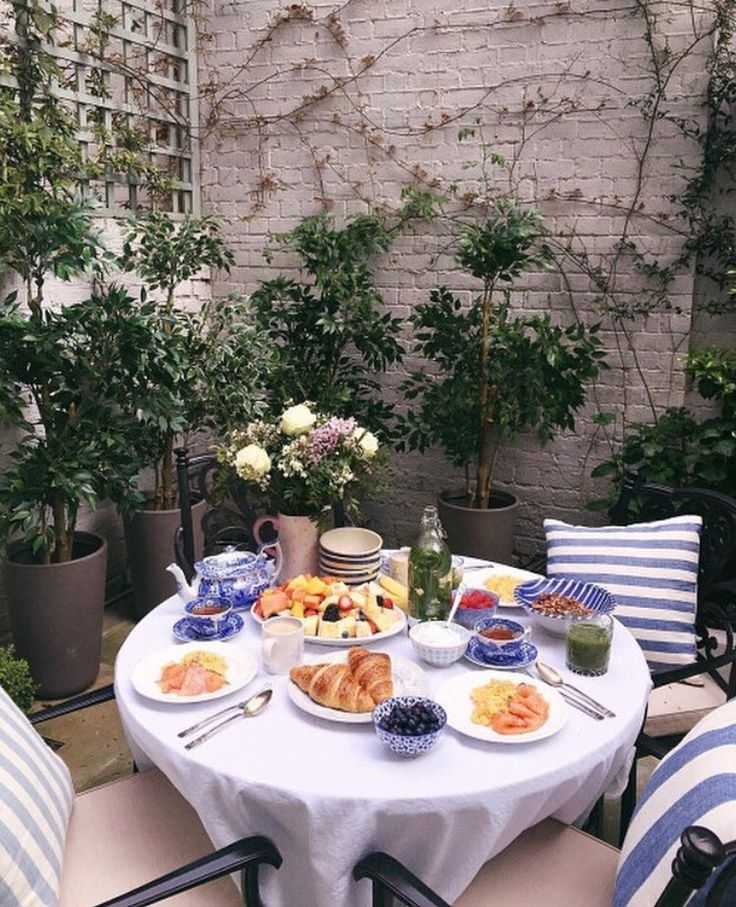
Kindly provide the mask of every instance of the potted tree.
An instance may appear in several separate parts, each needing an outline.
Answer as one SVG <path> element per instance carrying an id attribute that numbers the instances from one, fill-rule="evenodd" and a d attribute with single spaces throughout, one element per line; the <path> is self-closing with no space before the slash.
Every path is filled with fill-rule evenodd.
<path id="1" fill-rule="evenodd" d="M 481 292 L 467 306 L 444 286 L 433 291 L 428 302 L 417 306 L 411 320 L 415 331 L 415 355 L 423 357 L 431 367 L 412 372 L 401 387 L 407 399 L 419 403 L 405 415 L 405 448 L 422 451 L 437 443 L 453 465 L 465 471 L 465 488 L 439 492 L 440 515 L 453 550 L 504 562 L 511 558 L 518 502 L 514 495 L 493 486 L 494 467 L 504 443 L 522 430 L 534 430 L 543 442 L 559 430 L 574 427 L 574 413 L 585 400 L 585 384 L 598 376 L 603 355 L 596 325 L 589 328 L 579 323 L 564 327 L 552 323 L 549 315 L 514 316 L 510 308 L 512 283 L 523 271 L 550 266 L 551 257 L 544 240 L 544 230 L 540 213 L 519 207 L 513 200 L 499 200 L 482 223 L 461 226 L 457 244 L 457 260 L 462 268 L 482 283 Z"/>
<path id="2" fill-rule="evenodd" d="M 234 259 L 221 238 L 216 219 L 186 217 L 179 222 L 165 212 L 153 212 L 143 218 L 129 221 L 124 230 L 122 267 L 138 272 L 148 289 L 164 296 L 158 304 L 158 314 L 175 367 L 153 361 L 148 362 L 148 384 L 157 391 L 153 405 L 139 413 L 146 439 L 142 452 L 154 484 L 144 491 L 145 506 L 125 515 L 125 532 L 129 566 L 138 612 L 141 616 L 175 591 L 174 579 L 164 570 L 172 558 L 174 536 L 180 524 L 173 449 L 188 435 L 208 431 L 222 436 L 257 415 L 263 399 L 261 389 L 268 376 L 269 354 L 260 331 L 254 325 L 247 305 L 236 297 L 208 301 L 197 312 L 186 312 L 176 307 L 176 290 L 206 267 L 228 269 Z M 195 554 L 201 556 L 203 543 L 201 520 L 207 502 L 194 503 Z M 143 298 L 151 298 L 144 289 Z"/>

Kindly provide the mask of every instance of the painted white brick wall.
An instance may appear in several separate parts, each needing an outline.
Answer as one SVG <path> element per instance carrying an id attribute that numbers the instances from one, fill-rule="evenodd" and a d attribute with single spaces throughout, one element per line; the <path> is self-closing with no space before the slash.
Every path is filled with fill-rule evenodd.
<path id="1" fill-rule="evenodd" d="M 213 0 L 206 28 L 213 35 L 200 60 L 200 78 L 227 83 L 228 96 L 202 150 L 204 207 L 231 220 L 226 229 L 238 261 L 229 278 L 216 278 L 214 292 L 254 290 L 259 281 L 294 265 L 283 253 L 268 267 L 261 254 L 269 232 L 290 229 L 304 216 L 329 208 L 338 219 L 366 208 L 364 199 L 395 205 L 415 166 L 443 191 L 456 180 L 465 192 L 479 189 L 478 170 L 464 165 L 480 158 L 478 137 L 459 144 L 456 132 L 480 117 L 490 149 L 514 160 L 517 197 L 537 204 L 553 232 L 576 232 L 593 262 L 610 263 L 624 224 L 624 207 L 637 188 L 637 158 L 647 139 L 647 125 L 632 102 L 652 87 L 642 20 L 635 6 L 607 9 L 590 0 L 575 4 L 486 0 L 356 0 L 338 6 L 331 0 L 317 0 L 299 7 L 307 23 L 272 0 Z M 537 547 L 544 515 L 591 520 L 582 507 L 602 486 L 590 479 L 590 470 L 608 451 L 589 418 L 601 408 L 633 420 L 651 418 L 648 400 L 628 353 L 624 372 L 611 323 L 604 319 L 604 334 L 612 368 L 600 378 L 572 432 L 541 448 L 528 436 L 507 447 L 498 466 L 497 484 L 516 490 L 523 502 L 518 548 L 521 553 Z M 630 234 L 647 251 L 665 262 L 679 254 L 681 239 L 663 218 L 673 213 L 670 197 L 684 182 L 678 164 L 697 165 L 697 150 L 668 121 L 656 123 Z M 440 241 L 434 230 L 418 225 L 375 264 L 375 279 L 389 308 L 402 318 L 440 282 L 458 291 L 474 287 L 447 259 L 433 260 Z M 653 317 L 632 327 L 633 341 L 657 408 L 681 402 L 685 393 L 682 368 L 673 350 L 689 329 L 694 281 L 687 272 L 674 281 L 671 297 L 684 315 Z M 414 536 L 420 510 L 442 488 L 462 481 L 439 454 L 395 456 L 396 490 L 388 501 L 371 504 L 368 517 L 391 544 Z M 699 117 L 709 40 L 702 40 L 671 80 L 669 108 L 684 117 Z M 568 319 L 572 310 L 559 274 L 537 274 L 519 279 L 514 304 L 525 310 L 548 310 Z M 653 2 L 658 42 L 676 52 L 693 40 L 689 8 Z M 378 58 L 375 64 L 332 96 L 310 105 L 296 123 L 278 119 L 331 80 L 360 72 L 368 55 Z M 591 279 L 572 268 L 568 275 L 574 309 L 583 320 L 599 320 Z M 618 290 L 631 301 L 640 292 L 644 281 L 624 256 L 617 267 Z M 416 364 L 409 359 L 386 375 L 387 392 L 394 397 L 402 376 Z M 345 39 L 341 47 L 327 17 L 334 8 Z M 500 192 L 506 188 L 504 172 L 495 171 L 490 178 Z M 280 184 L 278 191 L 261 192 L 263 175 Z M 290 21 L 272 30 L 276 14 L 290 15 Z M 454 120 L 464 106 L 473 110 Z"/>

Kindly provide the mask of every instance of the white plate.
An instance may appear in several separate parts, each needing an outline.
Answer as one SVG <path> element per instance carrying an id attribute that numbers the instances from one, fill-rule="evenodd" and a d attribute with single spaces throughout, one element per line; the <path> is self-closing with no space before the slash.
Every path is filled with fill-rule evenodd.
<path id="1" fill-rule="evenodd" d="M 388 630 L 377 633 L 369 637 L 360 637 L 344 639 L 338 639 L 310 636 L 305 636 L 305 642 L 321 646 L 326 646 L 338 648 L 346 648 L 357 645 L 369 645 L 391 637 L 405 630 L 407 619 L 405 613 L 395 605 L 400 617 Z M 264 623 L 264 619 L 251 610 L 250 615 L 259 623 Z"/>
<path id="2" fill-rule="evenodd" d="M 427 684 L 424 672 L 420 666 L 413 662 L 398 656 L 391 655 L 394 696 L 407 695 L 425 696 L 427 691 Z M 300 709 L 313 716 L 333 721 L 348 723 L 370 723 L 372 719 L 372 712 L 360 713 L 350 713 L 326 707 L 315 702 L 292 681 L 289 681 L 288 690 L 291 699 Z M 345 652 L 333 652 L 312 660 L 306 664 L 325 663 L 344 663 L 348 659 Z"/>
<path id="3" fill-rule="evenodd" d="M 134 688 L 140 695 L 157 701 L 169 703 L 193 703 L 223 697 L 245 686 L 257 673 L 257 662 L 253 656 L 225 642 L 209 641 L 173 645 L 149 655 L 138 664 L 132 673 L 131 680 Z M 161 675 L 162 668 L 172 662 L 180 662 L 185 655 L 195 651 L 205 651 L 214 653 L 225 658 L 227 662 L 227 684 L 213 693 L 204 693 L 194 696 L 180 696 L 173 693 L 163 693 L 157 683 Z"/>
<path id="4" fill-rule="evenodd" d="M 506 575 L 518 578 L 520 582 L 526 582 L 530 580 L 543 578 L 540 574 L 501 564 L 492 564 L 478 567 L 470 566 L 464 567 L 463 578 L 463 583 L 467 586 L 485 588 L 485 580 L 494 575 Z M 513 597 L 499 600 L 498 608 L 521 608 Z"/>
<path id="5" fill-rule="evenodd" d="M 520 744 L 536 741 L 547 737 L 559 731 L 565 724 L 569 710 L 557 691 L 542 682 L 538 682 L 525 674 L 494 670 L 483 672 L 475 672 L 459 675 L 446 682 L 434 698 L 445 708 L 448 716 L 447 724 L 464 735 L 485 741 L 506 744 Z M 536 687 L 550 705 L 549 715 L 545 724 L 535 731 L 514 735 L 503 735 L 486 726 L 473 723 L 470 718 L 474 707 L 471 698 L 471 690 L 495 680 L 529 684 Z"/>

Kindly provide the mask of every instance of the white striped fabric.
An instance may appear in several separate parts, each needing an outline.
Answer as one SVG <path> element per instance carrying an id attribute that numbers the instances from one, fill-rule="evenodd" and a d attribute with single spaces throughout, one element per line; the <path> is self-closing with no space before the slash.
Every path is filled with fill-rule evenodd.
<path id="1" fill-rule="evenodd" d="M 626 526 L 587 527 L 570 525 L 561 521 L 549 519 L 543 521 L 547 542 L 547 571 L 549 576 L 564 576 L 595 583 L 607 589 L 616 599 L 615 617 L 628 627 L 641 646 L 650 668 L 654 672 L 694 662 L 696 655 L 695 623 L 700 536 L 702 521 L 701 516 L 678 516 L 669 519 Z"/>
<path id="2" fill-rule="evenodd" d="M 612 907 L 652 907 L 671 877 L 671 864 L 679 844 L 680 835 L 689 824 L 705 826 L 717 834 L 724 844 L 736 839 L 736 700 L 732 700 L 709 714 L 659 763 L 641 797 L 622 847 Z M 703 902 L 710 883 L 687 904 L 695 907 Z"/>
<path id="3" fill-rule="evenodd" d="M 74 796 L 70 775 L 64 763 L 49 748 L 4 690 L 0 686 L 0 906 L 5 907 L 55 907 L 58 902 L 59 883 L 65 838 Z"/>

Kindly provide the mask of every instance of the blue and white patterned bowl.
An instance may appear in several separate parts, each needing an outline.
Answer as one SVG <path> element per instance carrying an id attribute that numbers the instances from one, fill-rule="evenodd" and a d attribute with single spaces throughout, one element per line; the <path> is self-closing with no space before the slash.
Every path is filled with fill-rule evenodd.
<path id="1" fill-rule="evenodd" d="M 478 644 L 479 637 L 475 636 L 469 641 L 464 658 L 474 664 L 484 667 L 490 667 L 498 669 L 521 670 L 536 662 L 538 655 L 538 650 L 533 644 L 525 641 L 515 648 L 498 650 L 497 652 L 491 652 L 482 648 Z"/>
<path id="2" fill-rule="evenodd" d="M 474 640 L 484 651 L 495 654 L 507 649 L 511 650 L 518 649 L 521 645 L 531 634 L 531 628 L 511 619 L 492 617 L 478 620 L 473 628 L 475 632 Z M 501 629 L 513 633 L 513 638 L 507 639 L 491 639 L 481 635 L 483 630 L 490 630 L 493 629 Z"/>
<path id="3" fill-rule="evenodd" d="M 406 757 L 414 757 L 426 752 L 434 746 L 447 722 L 447 715 L 443 707 L 433 700 L 427 698 L 415 696 L 399 696 L 383 701 L 373 711 L 372 716 L 373 724 L 377 734 L 383 743 L 395 754 Z M 429 733 L 414 735 L 400 735 L 386 730 L 380 726 L 380 722 L 389 715 L 394 705 L 409 707 L 419 703 L 428 708 L 441 722 L 440 727 L 436 730 Z"/>
<path id="4" fill-rule="evenodd" d="M 499 596 L 495 593 L 488 590 L 483 587 L 466 586 L 463 596 L 468 593 L 472 593 L 475 589 L 479 589 L 488 598 L 489 606 L 486 608 L 465 608 L 460 605 L 457 609 L 453 620 L 468 629 L 472 630 L 477 622 L 482 619 L 490 618 L 495 614 L 499 600 Z"/>
<path id="5" fill-rule="evenodd" d="M 552 593 L 573 598 L 590 611 L 597 613 L 609 613 L 614 610 L 616 603 L 612 595 L 605 589 L 594 584 L 573 579 L 559 577 L 534 580 L 518 585 L 514 592 L 515 601 L 529 614 L 534 618 L 538 625 L 554 636 L 564 637 L 573 618 L 563 615 L 544 614 L 533 607 L 533 603 L 541 594 Z"/>

